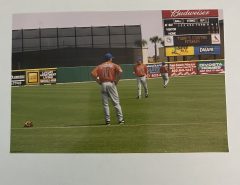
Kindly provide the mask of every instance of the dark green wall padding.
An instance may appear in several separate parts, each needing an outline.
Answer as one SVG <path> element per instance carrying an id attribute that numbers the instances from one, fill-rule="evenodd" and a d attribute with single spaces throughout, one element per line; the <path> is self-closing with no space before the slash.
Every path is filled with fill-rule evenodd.
<path id="1" fill-rule="evenodd" d="M 81 66 L 77 67 L 61 67 L 57 69 L 57 83 L 63 83 L 74 82 L 93 81 L 93 80 L 90 73 L 95 66 Z M 121 78 L 124 79 L 131 79 L 135 78 L 134 74 L 133 73 L 133 64 L 121 64 L 123 65 L 119 65 L 122 67 L 123 73 Z"/>

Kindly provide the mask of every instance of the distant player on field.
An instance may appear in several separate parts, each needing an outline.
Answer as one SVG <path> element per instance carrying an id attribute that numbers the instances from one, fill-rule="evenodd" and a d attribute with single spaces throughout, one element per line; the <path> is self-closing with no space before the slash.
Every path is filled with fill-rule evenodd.
<path id="1" fill-rule="evenodd" d="M 124 124 L 123 114 L 122 111 L 121 107 L 118 93 L 117 88 L 116 86 L 120 78 L 120 76 L 122 72 L 122 70 L 120 66 L 112 62 L 113 57 L 111 53 L 106 53 L 104 57 L 105 61 L 105 62 L 99 65 L 95 68 L 94 68 L 91 73 L 92 77 L 96 80 L 97 84 L 98 82 L 101 86 L 101 90 L 103 109 L 104 107 L 105 120 L 107 125 L 110 125 L 110 113 L 108 101 L 110 97 L 112 101 L 116 111 L 119 124 Z"/>
<path id="2" fill-rule="evenodd" d="M 163 81 L 163 87 L 166 88 L 169 82 L 168 69 L 168 68 L 165 62 L 162 62 L 162 66 L 160 68 L 160 73 L 162 77 Z"/>
<path id="3" fill-rule="evenodd" d="M 147 67 L 146 65 L 142 63 L 142 58 L 138 58 L 137 62 L 134 67 L 134 72 L 133 72 L 136 76 L 137 81 L 138 93 L 137 99 L 140 99 L 141 97 L 141 88 L 143 84 L 145 95 L 146 99 L 148 96 L 148 91 L 147 82 L 146 78 L 148 73 Z"/>

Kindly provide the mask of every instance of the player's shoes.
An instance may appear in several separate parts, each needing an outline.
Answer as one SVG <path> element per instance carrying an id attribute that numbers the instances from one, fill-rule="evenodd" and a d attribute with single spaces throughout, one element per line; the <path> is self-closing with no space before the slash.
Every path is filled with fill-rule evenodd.
<path id="1" fill-rule="evenodd" d="M 145 98 L 148 98 L 148 94 L 147 95 L 146 93 Z"/>
<path id="2" fill-rule="evenodd" d="M 110 121 L 106 121 L 106 125 L 109 126 L 110 125 Z"/>
<path id="3" fill-rule="evenodd" d="M 141 96 L 137 96 L 136 99 L 141 99 Z"/>
<path id="4" fill-rule="evenodd" d="M 125 124 L 125 122 L 126 121 L 122 120 L 120 121 L 119 122 L 120 126 L 121 125 Z"/>
<path id="5" fill-rule="evenodd" d="M 164 85 L 164 88 L 167 88 L 167 85 Z"/>

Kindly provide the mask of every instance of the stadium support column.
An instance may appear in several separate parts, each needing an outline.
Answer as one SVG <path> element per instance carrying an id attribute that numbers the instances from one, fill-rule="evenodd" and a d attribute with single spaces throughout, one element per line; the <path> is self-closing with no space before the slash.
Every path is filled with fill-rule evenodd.
<path id="1" fill-rule="evenodd" d="M 125 43 L 124 47 L 125 45 L 124 50 L 124 55 L 125 59 L 124 59 L 126 62 L 127 50 L 127 36 L 126 25 L 124 25 L 124 37 L 125 41 L 124 45 Z"/>
<path id="2" fill-rule="evenodd" d="M 77 48 L 77 37 L 76 30 L 76 26 L 74 27 L 74 31 L 75 43 L 75 48 Z"/>
<path id="3" fill-rule="evenodd" d="M 178 61 L 177 58 L 177 56 L 174 56 L 174 61 Z"/>
<path id="4" fill-rule="evenodd" d="M 148 48 L 142 48 L 142 54 L 143 62 L 144 64 L 148 63 Z"/>
<path id="5" fill-rule="evenodd" d="M 170 62 L 170 58 L 171 57 L 167 56 L 167 62 Z"/>
<path id="6" fill-rule="evenodd" d="M 94 48 L 94 44 L 93 35 L 93 26 L 91 26 L 91 32 L 92 44 L 92 48 Z"/>
<path id="7" fill-rule="evenodd" d="M 57 49 L 59 49 L 59 38 L 58 27 L 57 30 Z"/>
<path id="8" fill-rule="evenodd" d="M 40 49 L 40 59 L 39 60 L 40 64 L 39 65 L 41 66 L 43 60 L 42 59 L 42 49 L 41 36 L 41 30 L 39 27 L 39 43 L 40 47 L 39 45 Z"/>
<path id="9" fill-rule="evenodd" d="M 111 37 L 110 30 L 110 26 L 108 24 L 108 37 L 109 37 L 108 41 L 109 43 L 108 42 L 109 51 L 111 51 Z"/>
<path id="10" fill-rule="evenodd" d="M 42 47 L 41 44 L 42 46 L 41 41 L 41 29 L 39 27 L 39 40 L 40 48 L 40 52 L 42 49 Z"/>
<path id="11" fill-rule="evenodd" d="M 127 36 L 126 29 L 126 25 L 124 25 L 124 32 L 125 44 L 125 48 L 127 48 Z"/>
<path id="12" fill-rule="evenodd" d="M 24 44 L 23 40 L 24 42 L 23 37 L 23 29 L 21 30 L 22 38 L 22 43 L 21 48 L 22 46 L 21 51 L 21 59 L 19 63 L 18 61 L 18 69 L 20 70 L 22 67 L 21 63 L 23 63 L 24 59 Z"/>

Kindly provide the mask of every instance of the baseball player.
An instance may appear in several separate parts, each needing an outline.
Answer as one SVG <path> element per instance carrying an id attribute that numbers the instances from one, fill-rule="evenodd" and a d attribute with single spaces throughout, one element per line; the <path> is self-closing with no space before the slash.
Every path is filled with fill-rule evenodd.
<path id="1" fill-rule="evenodd" d="M 163 87 L 166 88 L 169 81 L 168 72 L 168 68 L 165 62 L 162 62 L 162 66 L 160 68 L 160 73 L 162 77 L 163 81 Z"/>
<path id="2" fill-rule="evenodd" d="M 106 53 L 104 57 L 105 61 L 92 70 L 91 74 L 92 76 L 96 81 L 98 83 L 102 86 L 101 87 L 102 102 L 104 110 L 106 125 L 110 125 L 110 119 L 109 102 L 109 98 L 111 99 L 115 108 L 119 124 L 123 124 L 125 123 L 123 117 L 123 115 L 121 107 L 118 93 L 116 85 L 118 84 L 122 70 L 120 66 L 112 62 L 113 57 L 111 53 Z"/>
<path id="3" fill-rule="evenodd" d="M 146 65 L 142 63 L 142 58 L 138 58 L 137 62 L 134 67 L 134 72 L 133 72 L 136 76 L 137 81 L 138 93 L 137 99 L 140 99 L 141 97 L 141 88 L 143 84 L 145 94 L 145 98 L 149 97 L 148 96 L 148 91 L 147 82 L 146 78 L 148 73 L 147 67 Z"/>

